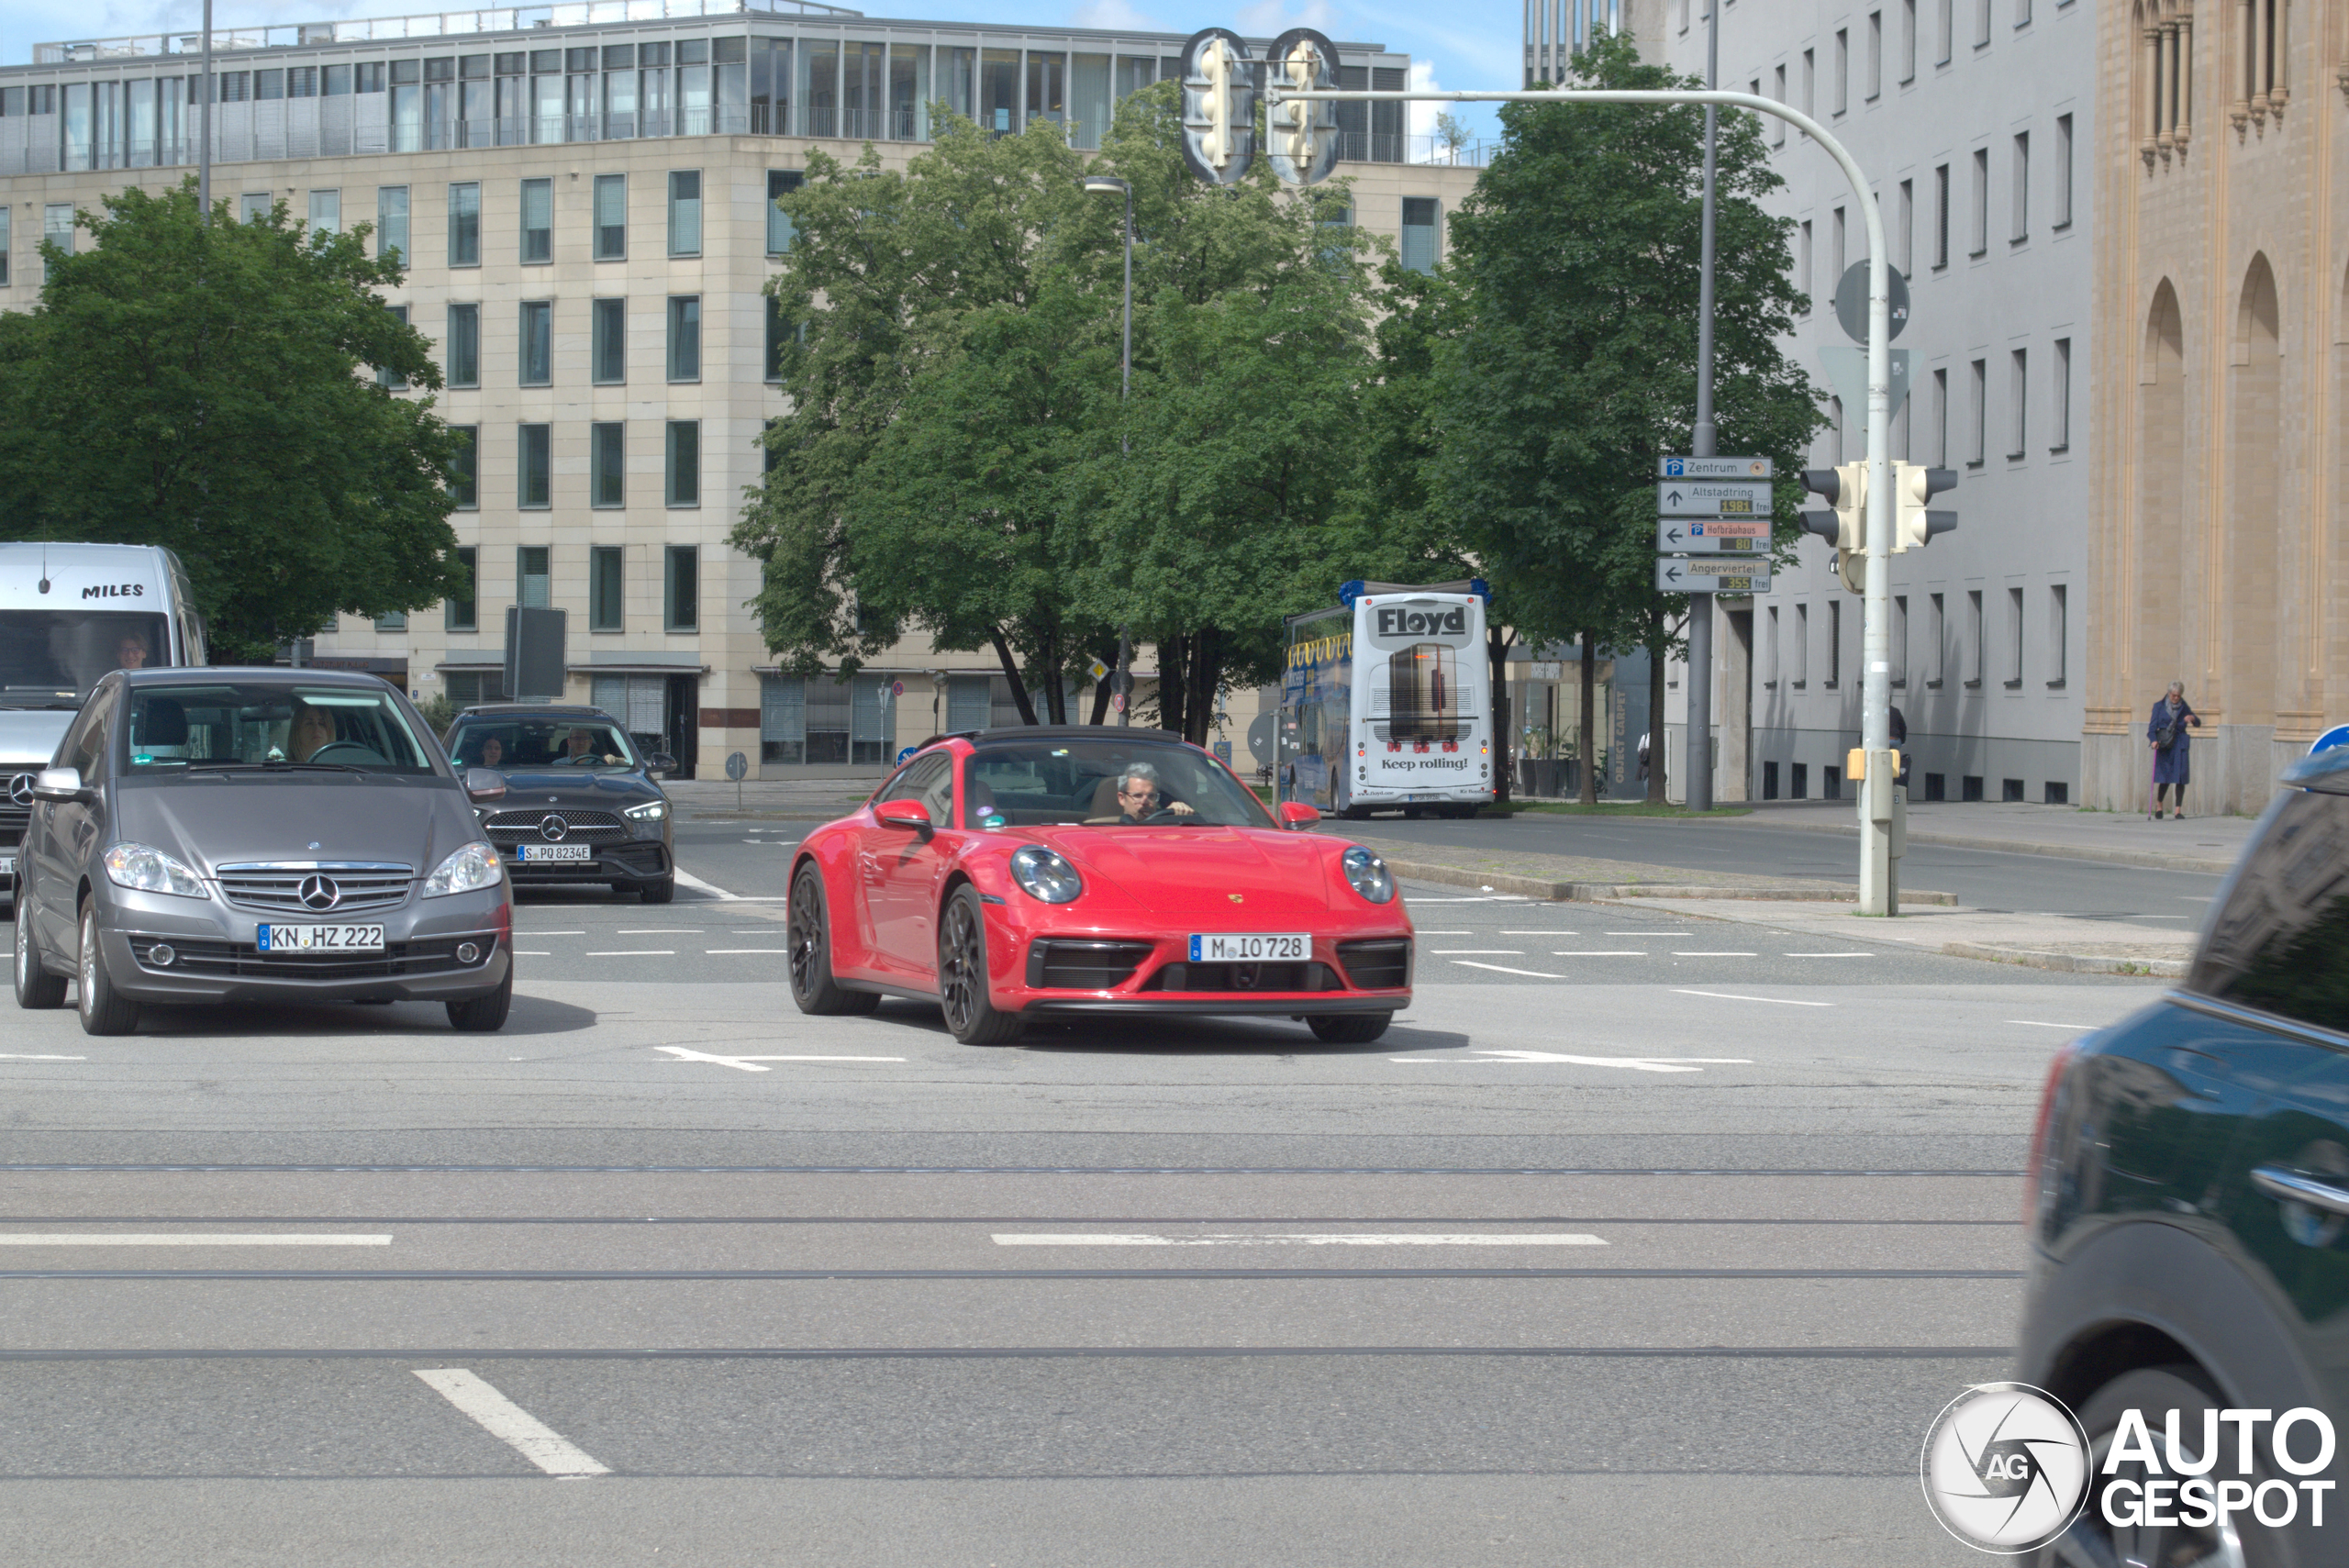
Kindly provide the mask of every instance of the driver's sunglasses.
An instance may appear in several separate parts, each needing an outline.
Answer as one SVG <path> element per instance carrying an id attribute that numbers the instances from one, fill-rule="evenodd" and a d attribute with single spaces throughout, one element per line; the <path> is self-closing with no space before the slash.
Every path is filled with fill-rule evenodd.
<path id="1" fill-rule="evenodd" d="M 1138 791 L 1120 790 L 1119 794 L 1120 798 L 1134 799 L 1147 799 L 1156 793 L 1153 789 L 1146 787 Z"/>

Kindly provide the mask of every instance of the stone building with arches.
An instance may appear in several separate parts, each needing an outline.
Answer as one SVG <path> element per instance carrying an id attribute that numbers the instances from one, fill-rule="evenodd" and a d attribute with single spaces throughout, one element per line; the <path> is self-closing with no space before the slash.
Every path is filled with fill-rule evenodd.
<path id="1" fill-rule="evenodd" d="M 2144 810 L 2151 753 L 2144 736 L 2150 705 L 2176 680 L 2208 725 L 2196 735 L 2189 810 L 2256 812 L 2267 802 L 2278 770 L 2329 725 L 2349 718 L 2349 473 L 2343 471 L 2343 417 L 2349 401 L 2349 0 L 2105 0 L 2099 37 L 2098 317 L 2092 393 L 2097 437 L 2088 541 L 2087 680 L 2082 752 L 2084 804 Z"/>

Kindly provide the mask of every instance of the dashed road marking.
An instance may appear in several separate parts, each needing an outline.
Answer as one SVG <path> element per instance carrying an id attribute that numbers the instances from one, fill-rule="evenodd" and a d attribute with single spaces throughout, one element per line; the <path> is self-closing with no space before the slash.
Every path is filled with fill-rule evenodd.
<path id="1" fill-rule="evenodd" d="M 1753 1064 L 1752 1059 L 1714 1059 L 1671 1057 L 1621 1057 L 1571 1054 L 1519 1050 L 1482 1050 L 1464 1055 L 1403 1057 L 1390 1058 L 1389 1062 L 1424 1063 L 1464 1062 L 1546 1064 L 1551 1063 L 1617 1068 L 1654 1073 L 1679 1073 L 1700 1072 L 1705 1065 Z"/>
<path id="2" fill-rule="evenodd" d="M 755 949 L 705 950 L 706 955 L 718 956 L 722 955 L 787 954 L 789 950 L 767 948 L 753 948 Z"/>
<path id="3" fill-rule="evenodd" d="M 801 1055 L 731 1055 L 702 1052 L 685 1047 L 664 1046 L 656 1048 L 679 1062 L 717 1063 L 745 1072 L 764 1073 L 772 1070 L 763 1063 L 778 1062 L 828 1062 L 903 1063 L 907 1059 L 895 1056 Z"/>
<path id="4" fill-rule="evenodd" d="M 1723 950 L 1698 950 L 1697 951 L 1675 951 L 1671 955 L 1676 957 L 1712 956 L 1752 957 L 1759 956 L 1757 952 Z"/>
<path id="5" fill-rule="evenodd" d="M 1488 1247 L 1546 1246 L 1605 1246 L 1604 1239 L 1586 1233 L 1220 1233 L 1196 1235 L 1170 1235 L 1145 1233 L 996 1233 L 991 1238 L 996 1244 L 1008 1246 L 1093 1247 L 1171 1247 L 1293 1245 L 1323 1246 L 1458 1246 Z"/>
<path id="6" fill-rule="evenodd" d="M 1549 973 L 1477 962 L 1472 960 L 1453 959 L 1453 962 L 1460 966 L 1531 977 L 1551 979 L 1564 979 L 1567 977 Z"/>
<path id="7" fill-rule="evenodd" d="M 1648 956 L 1646 950 L 1554 950 L 1552 956 Z"/>
<path id="8" fill-rule="evenodd" d="M 1430 950 L 1433 954 L 1439 956 L 1523 956 L 1522 950 Z"/>
<path id="9" fill-rule="evenodd" d="M 503 1440 L 543 1472 L 559 1477 L 574 1478 L 608 1474 L 609 1469 L 553 1431 L 468 1369 L 416 1369 L 413 1373 L 494 1436 Z"/>
<path id="10" fill-rule="evenodd" d="M 0 1053 L 0 1060 L 60 1062 L 81 1062 L 89 1060 L 85 1056 L 23 1053 Z"/>
<path id="11" fill-rule="evenodd" d="M 612 951 L 589 951 L 583 956 L 591 957 L 630 956 L 674 956 L 674 950 L 616 950 Z"/>
<path id="12" fill-rule="evenodd" d="M 1829 1007 L 1836 1005 L 1831 1003 L 1782 998 L 1774 998 L 1681 988 L 1674 988 L 1680 994 L 1717 998 L 1820 1007 Z"/>
<path id="13" fill-rule="evenodd" d="M 2064 1023 L 2037 1020 L 2016 1020 L 2010 1019 L 2003 1021 L 2010 1025 L 2059 1029 L 2086 1031 L 2101 1027 L 2096 1025 Z"/>
<path id="14" fill-rule="evenodd" d="M 72 1247 L 241 1246 L 389 1246 L 393 1239 L 389 1234 L 253 1233 L 0 1233 L 0 1246 Z"/>

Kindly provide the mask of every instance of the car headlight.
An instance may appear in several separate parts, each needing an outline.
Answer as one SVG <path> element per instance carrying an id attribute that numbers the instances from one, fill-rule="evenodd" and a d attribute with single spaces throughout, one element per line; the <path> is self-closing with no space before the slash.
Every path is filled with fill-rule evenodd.
<path id="1" fill-rule="evenodd" d="M 162 851 L 142 844 L 126 842 L 114 845 L 106 853 L 103 861 L 110 879 L 118 885 L 139 891 L 202 898 L 209 895 L 201 879 L 184 863 Z"/>
<path id="2" fill-rule="evenodd" d="M 503 880 L 503 868 L 495 848 L 484 842 L 467 843 L 443 860 L 426 879 L 420 895 L 424 897 L 442 896 L 495 885 Z"/>
<path id="3" fill-rule="evenodd" d="M 626 809 L 623 814 L 629 818 L 640 822 L 652 822 L 663 819 L 668 814 L 668 803 L 664 800 L 657 800 Z"/>
<path id="4" fill-rule="evenodd" d="M 1048 904 L 1066 904 L 1077 898 L 1085 888 L 1077 871 L 1058 853 L 1042 846 L 1030 845 L 1017 850 L 1010 858 L 1010 868 L 1021 889 L 1031 896 Z"/>
<path id="5" fill-rule="evenodd" d="M 1355 891 L 1368 902 L 1382 905 L 1391 902 L 1396 893 L 1395 880 L 1382 860 L 1362 846 L 1351 846 L 1342 853 L 1341 865 L 1347 880 Z"/>

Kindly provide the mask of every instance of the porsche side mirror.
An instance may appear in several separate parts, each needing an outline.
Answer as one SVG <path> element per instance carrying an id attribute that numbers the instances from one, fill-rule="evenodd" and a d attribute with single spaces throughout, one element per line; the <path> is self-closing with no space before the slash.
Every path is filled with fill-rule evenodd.
<path id="1" fill-rule="evenodd" d="M 882 803 L 875 807 L 875 817 L 882 826 L 913 831 L 926 840 L 935 831 L 935 826 L 926 806 L 917 799 L 896 799 Z"/>
<path id="2" fill-rule="evenodd" d="M 502 798 L 507 791 L 507 782 L 503 774 L 490 769 L 477 766 L 469 768 L 464 776 L 464 789 L 470 800 L 478 804 L 493 802 Z"/>
<path id="3" fill-rule="evenodd" d="M 1320 820 L 1320 815 L 1316 808 L 1308 803 L 1297 801 L 1280 802 L 1277 814 L 1284 827 L 1293 830 L 1301 830 L 1308 828 Z"/>
<path id="4" fill-rule="evenodd" d="M 36 799 L 55 803 L 88 802 L 95 799 L 95 792 L 84 785 L 77 770 L 70 767 L 53 767 L 41 770 L 36 774 L 31 793 Z"/>

